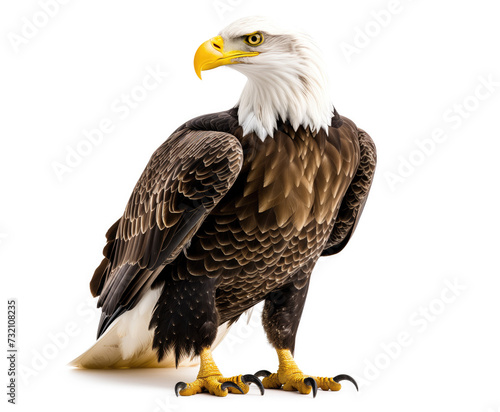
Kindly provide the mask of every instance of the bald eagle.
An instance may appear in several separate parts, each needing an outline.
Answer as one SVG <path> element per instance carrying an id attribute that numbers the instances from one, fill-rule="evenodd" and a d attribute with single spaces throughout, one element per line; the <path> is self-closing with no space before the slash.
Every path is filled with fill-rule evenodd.
<path id="1" fill-rule="evenodd" d="M 222 397 L 230 393 L 248 393 L 250 383 L 256 384 L 263 394 L 265 388 L 278 388 L 316 394 L 317 389 L 340 390 L 340 380 L 355 381 L 347 375 L 325 378 L 303 374 L 293 359 L 294 344 L 313 269 L 319 257 L 336 254 L 346 246 L 356 227 L 367 198 L 376 166 L 376 150 L 371 138 L 350 120 L 338 114 L 329 97 L 326 71 L 317 48 L 307 35 L 279 28 L 266 19 L 253 17 L 237 20 L 200 46 L 193 59 L 196 73 L 226 65 L 244 74 L 248 79 L 237 105 L 230 110 L 201 116 L 184 123 L 155 151 L 135 187 L 122 216 L 108 229 L 104 258 L 92 277 L 90 287 L 102 310 L 97 343 L 70 364 L 82 368 L 169 367 L 187 364 L 195 358 L 200 362 L 199 374 L 192 383 L 179 382 L 175 388 L 176 394 L 189 395 L 205 391 Z M 211 352 L 233 323 L 245 312 L 263 300 L 264 306 L 262 318 L 264 328 L 280 359 L 277 373 L 262 372 L 225 378 L 215 364 Z"/>

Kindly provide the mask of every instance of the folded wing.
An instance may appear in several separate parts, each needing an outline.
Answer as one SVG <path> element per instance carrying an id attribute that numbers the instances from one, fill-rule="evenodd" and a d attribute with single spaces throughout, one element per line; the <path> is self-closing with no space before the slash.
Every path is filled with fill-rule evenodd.
<path id="1" fill-rule="evenodd" d="M 196 232 L 206 217 L 229 190 L 240 172 L 243 160 L 242 146 L 236 138 L 228 133 L 209 131 L 197 131 L 184 129 L 176 132 L 155 152 L 134 189 L 122 217 L 108 230 L 106 247 L 103 252 L 105 257 L 95 272 L 90 284 L 92 296 L 100 296 L 97 307 L 102 307 L 102 314 L 98 332 L 98 338 L 116 318 L 135 305 L 149 288 L 163 267 L 174 260 Z"/>
<path id="2" fill-rule="evenodd" d="M 335 224 L 325 248 L 322 253 L 322 256 L 327 256 L 335 254 L 341 251 L 347 244 L 353 234 L 363 210 L 365 204 L 371 187 L 376 165 L 376 149 L 371 137 L 364 131 L 358 128 L 358 136 L 360 148 L 360 163 L 356 173 L 342 201 Z"/>

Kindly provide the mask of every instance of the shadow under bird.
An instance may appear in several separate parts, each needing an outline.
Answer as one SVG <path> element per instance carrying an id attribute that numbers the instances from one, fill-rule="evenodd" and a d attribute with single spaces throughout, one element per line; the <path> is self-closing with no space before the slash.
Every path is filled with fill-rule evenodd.
<path id="1" fill-rule="evenodd" d="M 313 269 L 319 257 L 336 254 L 344 248 L 354 232 L 367 198 L 376 166 L 376 150 L 371 138 L 350 120 L 338 114 L 329 97 L 326 71 L 317 48 L 308 35 L 277 27 L 265 18 L 252 17 L 237 20 L 198 48 L 194 60 L 196 73 L 226 65 L 244 74 L 248 79 L 237 105 L 230 110 L 198 117 L 181 125 L 154 153 L 134 189 L 123 215 L 108 231 L 103 261 L 94 273 L 90 287 L 102 310 L 97 343 L 70 364 L 82 368 L 173 367 L 200 361 L 199 375 L 192 383 L 179 382 L 175 388 L 176 395 L 190 395 L 206 391 L 218 396 L 249 391 L 249 383 L 255 383 L 263 394 L 265 388 L 292 390 L 316 395 L 317 389 L 338 391 L 342 380 L 356 381 L 349 376 L 319 377 L 303 373 L 293 359 L 295 340 Z M 224 337 L 231 325 L 245 312 L 261 301 L 265 301 L 262 318 L 264 329 L 279 358 L 278 372 L 260 371 L 254 374 L 224 377 L 215 364 L 211 351 Z"/>

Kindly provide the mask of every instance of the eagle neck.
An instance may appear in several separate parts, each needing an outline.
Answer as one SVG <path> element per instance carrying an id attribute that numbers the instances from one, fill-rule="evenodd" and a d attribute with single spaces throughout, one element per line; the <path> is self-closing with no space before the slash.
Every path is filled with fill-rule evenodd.
<path id="1" fill-rule="evenodd" d="M 305 64 L 279 65 L 279 69 L 274 65 L 252 69 L 252 64 L 242 71 L 248 78 L 238 104 L 238 120 L 243 129 L 243 134 L 254 132 L 263 140 L 269 135 L 273 137 L 278 121 L 289 122 L 296 131 L 301 126 L 314 132 L 318 132 L 322 129 L 327 130 L 332 118 L 334 109 L 329 97 L 328 89 L 328 83 L 322 63 L 314 59 L 308 59 Z M 242 65 L 235 65 L 243 69 Z"/>

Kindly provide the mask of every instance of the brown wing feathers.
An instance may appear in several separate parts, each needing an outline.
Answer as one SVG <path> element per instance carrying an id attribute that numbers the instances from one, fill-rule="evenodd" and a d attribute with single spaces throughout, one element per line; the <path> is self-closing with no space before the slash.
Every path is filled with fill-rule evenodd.
<path id="1" fill-rule="evenodd" d="M 104 250 L 105 258 L 97 269 L 91 282 L 91 290 L 94 296 L 100 294 L 98 305 L 103 307 L 103 313 L 98 334 L 102 334 L 111 321 L 135 303 L 143 290 L 151 284 L 159 269 L 175 259 L 208 214 L 227 192 L 236 179 L 241 168 L 243 155 L 240 143 L 235 137 L 227 133 L 185 130 L 176 132 L 155 152 L 133 191 L 122 218 L 107 233 L 108 242 Z"/>
<path id="2" fill-rule="evenodd" d="M 107 242 L 103 250 L 104 258 L 101 263 L 96 269 L 90 283 L 90 289 L 93 297 L 97 296 L 101 293 L 103 285 L 105 278 L 104 274 L 110 262 L 111 254 L 117 232 L 118 226 L 121 220 L 122 219 L 118 219 L 108 230 L 106 234 L 106 238 Z"/>
<path id="3" fill-rule="evenodd" d="M 370 136 L 364 131 L 358 128 L 349 120 L 344 118 L 344 120 L 356 128 L 358 136 L 360 149 L 360 162 L 355 176 L 344 197 L 337 216 L 336 222 L 323 252 L 321 256 L 327 256 L 338 253 L 346 246 L 356 227 L 362 212 L 368 196 L 376 167 L 376 148 Z"/>

